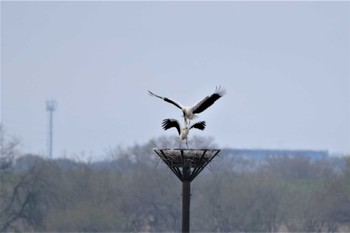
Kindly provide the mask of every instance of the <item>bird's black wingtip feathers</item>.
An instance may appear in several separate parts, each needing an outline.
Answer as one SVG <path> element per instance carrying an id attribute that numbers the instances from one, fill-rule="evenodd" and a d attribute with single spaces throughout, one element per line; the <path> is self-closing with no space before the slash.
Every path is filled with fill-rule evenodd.
<path id="1" fill-rule="evenodd" d="M 156 97 L 161 99 L 165 99 L 161 96 L 157 95 L 152 92 L 148 90 L 148 94 L 151 96 Z"/>
<path id="2" fill-rule="evenodd" d="M 178 121 L 174 119 L 164 119 L 162 122 L 162 128 L 165 130 L 169 129 L 173 127 L 177 127 L 178 123 Z"/>
<path id="3" fill-rule="evenodd" d="M 217 86 L 216 85 L 215 94 L 217 94 L 221 97 L 226 94 L 226 90 L 225 89 L 221 87 L 221 85 Z"/>
<path id="4" fill-rule="evenodd" d="M 201 126 L 200 130 L 204 130 L 207 125 L 205 122 L 206 121 L 202 121 L 200 122 Z"/>
<path id="5" fill-rule="evenodd" d="M 206 122 L 205 121 L 201 121 L 199 122 L 198 122 L 191 126 L 193 127 L 190 128 L 196 128 L 200 130 L 204 130 L 206 126 Z"/>
<path id="6" fill-rule="evenodd" d="M 181 129 L 179 123 L 176 119 L 164 119 L 162 122 L 162 126 L 164 130 L 167 130 L 173 127 L 176 128 L 179 135 L 181 134 Z"/>
<path id="7" fill-rule="evenodd" d="M 206 122 L 204 121 L 199 122 L 200 124 L 200 129 L 199 127 L 200 130 L 204 130 L 206 126 Z"/>
<path id="8" fill-rule="evenodd" d="M 162 128 L 165 130 L 169 129 L 169 125 L 168 127 L 169 124 L 169 121 L 171 120 L 168 119 L 164 119 L 162 122 Z"/>

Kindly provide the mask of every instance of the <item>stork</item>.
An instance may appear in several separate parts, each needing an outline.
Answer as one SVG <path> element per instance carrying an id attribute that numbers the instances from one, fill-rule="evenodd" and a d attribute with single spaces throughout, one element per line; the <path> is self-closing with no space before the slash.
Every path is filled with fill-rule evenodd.
<path id="1" fill-rule="evenodd" d="M 175 127 L 177 130 L 179 135 L 178 138 L 180 141 L 180 145 L 181 147 L 181 142 L 182 140 L 186 140 L 186 144 L 188 148 L 188 138 L 189 130 L 193 128 L 204 130 L 206 125 L 205 121 L 201 121 L 193 124 L 191 126 L 187 125 L 186 124 L 184 128 L 181 128 L 180 123 L 175 119 L 164 119 L 162 123 L 162 126 L 164 130 L 168 130 L 170 128 Z"/>
<path id="2" fill-rule="evenodd" d="M 190 122 L 187 123 L 187 120 L 191 120 L 196 118 L 199 117 L 195 114 L 201 113 L 209 107 L 217 100 L 221 97 L 226 94 L 226 91 L 219 86 L 220 87 L 216 87 L 215 92 L 209 96 L 207 96 L 200 101 L 195 104 L 191 106 L 185 106 L 176 101 L 169 98 L 160 96 L 155 94 L 150 91 L 148 91 L 151 96 L 157 97 L 164 100 L 165 101 L 174 105 L 180 109 L 182 110 L 185 124 L 189 126 Z"/>

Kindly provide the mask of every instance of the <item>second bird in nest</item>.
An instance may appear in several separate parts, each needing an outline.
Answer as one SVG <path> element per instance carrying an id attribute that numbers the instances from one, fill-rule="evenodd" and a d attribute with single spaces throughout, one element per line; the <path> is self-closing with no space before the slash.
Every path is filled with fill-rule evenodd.
<path id="1" fill-rule="evenodd" d="M 180 148 L 181 146 L 181 141 L 185 140 L 186 142 L 187 148 L 188 146 L 188 138 L 189 130 L 193 128 L 199 129 L 200 130 L 204 130 L 206 125 L 205 121 L 201 121 L 193 124 L 191 125 L 185 125 L 185 127 L 181 128 L 181 126 L 179 122 L 175 119 L 164 119 L 162 123 L 162 126 L 164 130 L 168 130 L 170 128 L 175 127 L 177 130 L 179 135 L 178 137 L 180 141 Z"/>

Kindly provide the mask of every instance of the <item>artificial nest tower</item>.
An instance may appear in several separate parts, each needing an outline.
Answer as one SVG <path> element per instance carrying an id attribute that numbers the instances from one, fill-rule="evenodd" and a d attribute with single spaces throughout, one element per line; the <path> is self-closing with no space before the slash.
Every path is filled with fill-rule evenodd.
<path id="1" fill-rule="evenodd" d="M 153 149 L 157 154 L 166 164 L 180 180 L 183 184 L 182 187 L 183 191 L 182 206 L 182 232 L 190 232 L 190 193 L 191 183 L 197 176 L 212 160 L 220 151 L 219 149 L 184 149 L 180 148 L 176 149 L 168 149 L 165 148 L 161 149 Z M 204 130 L 206 122 L 202 121 L 190 126 L 189 121 L 193 119 L 200 113 L 204 111 L 212 105 L 226 93 L 225 89 L 218 86 L 213 94 L 206 96 L 202 100 L 191 106 L 185 106 L 176 101 L 169 98 L 157 95 L 150 91 L 148 91 L 149 95 L 163 100 L 177 107 L 182 111 L 185 123 L 185 128 L 181 128 L 179 122 L 175 119 L 165 119 L 162 125 L 164 130 L 174 127 L 177 129 L 180 140 L 186 140 L 186 146 L 187 144 L 187 135 L 190 129 L 193 128 Z"/>
<path id="2" fill-rule="evenodd" d="M 182 183 L 182 232 L 190 232 L 190 209 L 191 183 L 197 176 L 212 160 L 220 151 L 219 149 L 165 149 L 167 148 L 159 149 L 153 149 L 157 154 L 171 170 L 179 179 Z"/>

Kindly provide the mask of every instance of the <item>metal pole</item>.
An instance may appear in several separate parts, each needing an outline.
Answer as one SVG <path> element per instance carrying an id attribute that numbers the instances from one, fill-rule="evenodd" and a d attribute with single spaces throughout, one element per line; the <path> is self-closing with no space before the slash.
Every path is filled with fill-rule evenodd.
<path id="1" fill-rule="evenodd" d="M 47 102 L 46 100 L 46 109 L 48 113 L 48 130 L 47 147 L 47 151 L 49 158 L 52 158 L 52 154 L 53 134 L 53 112 L 55 111 L 56 107 L 56 101 L 52 100 L 48 100 Z"/>
<path id="2" fill-rule="evenodd" d="M 182 232 L 185 233 L 189 233 L 190 231 L 190 198 L 191 194 L 190 191 L 191 187 L 191 183 L 188 178 L 189 178 L 190 174 L 190 167 L 188 166 L 184 166 L 183 169 L 183 178 L 182 187 L 183 191 L 182 198 Z"/>
<path id="3" fill-rule="evenodd" d="M 49 146 L 48 150 L 49 148 L 48 154 L 49 152 L 49 157 L 51 160 L 52 156 L 52 151 L 53 135 L 53 110 L 50 110 L 49 113 Z"/>

